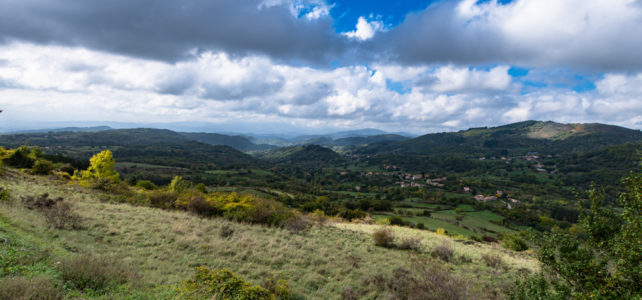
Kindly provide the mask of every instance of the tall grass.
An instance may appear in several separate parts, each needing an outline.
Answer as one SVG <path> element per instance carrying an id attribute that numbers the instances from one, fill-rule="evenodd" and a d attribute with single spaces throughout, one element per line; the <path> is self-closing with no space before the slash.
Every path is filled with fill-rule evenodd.
<path id="1" fill-rule="evenodd" d="M 10 221 L 14 226 L 23 228 L 49 244 L 52 249 L 72 249 L 76 252 L 114 259 L 139 271 L 144 283 L 159 286 L 176 284 L 193 276 L 195 266 L 206 266 L 211 269 L 226 268 L 252 283 L 259 284 L 267 277 L 281 278 L 288 282 L 293 293 L 307 298 L 334 299 L 351 289 L 359 292 L 359 297 L 376 298 L 385 293 L 370 285 L 364 285 L 364 280 L 378 273 L 387 276 L 397 269 L 412 270 L 413 257 L 428 257 L 431 249 L 445 241 L 451 242 L 455 255 L 470 257 L 475 263 L 462 264 L 454 261 L 444 264 L 455 276 L 470 283 L 469 292 L 484 296 L 486 291 L 500 289 L 503 282 L 512 280 L 522 267 L 533 270 L 538 268 L 535 260 L 525 255 L 506 250 L 496 245 L 477 244 L 469 245 L 453 242 L 451 238 L 426 231 L 395 227 L 389 227 L 400 240 L 416 237 L 421 239 L 419 251 L 403 251 L 398 249 L 378 247 L 372 242 L 372 233 L 380 227 L 376 225 L 336 223 L 311 228 L 304 234 L 293 234 L 287 229 L 233 222 L 224 218 L 206 218 L 182 211 L 168 210 L 117 203 L 100 202 L 100 192 L 90 190 L 12 171 L 10 175 L 0 178 L 0 185 L 8 187 L 14 196 L 48 193 L 53 197 L 64 197 L 82 218 L 85 230 L 73 231 L 52 231 L 37 212 L 7 203 L 0 203 L 0 219 Z M 500 274 L 480 261 L 482 253 L 497 253 L 508 267 Z"/>

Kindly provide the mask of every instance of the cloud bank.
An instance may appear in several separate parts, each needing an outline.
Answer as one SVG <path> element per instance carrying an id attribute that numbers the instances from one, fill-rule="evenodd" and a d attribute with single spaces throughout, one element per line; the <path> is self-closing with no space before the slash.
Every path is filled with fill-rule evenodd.
<path id="1" fill-rule="evenodd" d="M 419 132 L 450 130 L 535 119 L 569 122 L 602 122 L 642 129 L 642 34 L 642 1 L 624 0 L 517 0 L 504 5 L 493 1 L 439 1 L 422 11 L 411 13 L 396 27 L 389 28 L 372 16 L 360 18 L 353 32 L 334 32 L 333 3 L 318 0 L 216 1 L 195 0 L 85 1 L 0 0 L 0 106 L 6 111 L 0 122 L 37 120 L 68 121 L 102 120 L 148 122 L 176 122 L 180 121 L 281 123 L 302 127 L 372 127 Z"/>

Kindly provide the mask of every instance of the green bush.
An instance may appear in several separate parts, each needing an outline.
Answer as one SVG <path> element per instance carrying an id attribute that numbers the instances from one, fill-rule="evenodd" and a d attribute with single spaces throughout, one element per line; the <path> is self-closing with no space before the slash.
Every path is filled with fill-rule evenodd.
<path id="1" fill-rule="evenodd" d="M 7 277 L 0 279 L 0 300 L 16 300 L 14 299 L 27 300 L 35 299 L 42 300 L 53 300 L 62 299 L 63 297 L 59 290 L 48 278 L 40 277 L 29 279 L 22 277 Z"/>
<path id="2" fill-rule="evenodd" d="M 156 184 L 148 180 L 140 180 L 136 182 L 136 186 L 147 190 L 153 190 L 157 188 Z"/>
<path id="3" fill-rule="evenodd" d="M 7 164 L 14 167 L 21 168 L 32 168 L 37 158 L 43 155 L 39 148 L 35 147 L 34 148 L 30 148 L 26 146 L 22 146 L 17 149 L 13 151 L 13 152 L 6 160 Z"/>
<path id="4" fill-rule="evenodd" d="M 211 270 L 205 267 L 196 267 L 197 273 L 190 279 L 181 284 L 178 291 L 177 299 L 219 299 L 242 300 L 271 300 L 274 296 L 268 290 L 256 285 L 247 282 L 226 269 L 215 270 Z"/>
<path id="5" fill-rule="evenodd" d="M 519 252 L 524 251 L 529 249 L 528 245 L 525 240 L 520 237 L 520 236 L 516 235 L 512 234 L 514 235 L 509 235 L 504 238 L 503 242 L 503 246 L 508 249 Z"/>
<path id="6" fill-rule="evenodd" d="M 262 287 L 266 289 L 278 299 L 283 300 L 288 300 L 295 299 L 290 289 L 288 284 L 286 280 L 281 279 L 277 280 L 272 276 L 268 276 L 262 283 Z"/>
<path id="7" fill-rule="evenodd" d="M 32 174 L 41 175 L 48 175 L 55 169 L 55 165 L 50 161 L 43 159 L 37 159 L 33 165 L 32 170 L 31 169 Z"/>
<path id="8" fill-rule="evenodd" d="M 390 225 L 404 226 L 408 225 L 408 222 L 404 221 L 401 217 L 395 216 L 390 216 L 389 219 Z"/>

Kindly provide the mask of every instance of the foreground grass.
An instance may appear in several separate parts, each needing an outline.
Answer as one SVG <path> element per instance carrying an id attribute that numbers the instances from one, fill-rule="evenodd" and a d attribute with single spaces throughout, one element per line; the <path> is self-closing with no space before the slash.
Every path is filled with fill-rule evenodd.
<path id="1" fill-rule="evenodd" d="M 346 289 L 358 289 L 364 286 L 363 282 L 377 275 L 389 276 L 394 269 L 411 267 L 413 259 L 430 257 L 429 253 L 435 246 L 447 243 L 453 248 L 456 259 L 446 264 L 450 271 L 466 279 L 470 287 L 469 298 L 501 298 L 503 289 L 514 281 L 518 274 L 535 271 L 538 267 L 536 261 L 528 256 L 507 251 L 496 246 L 458 241 L 426 231 L 401 228 L 393 229 L 398 238 L 416 237 L 421 239 L 419 251 L 408 251 L 378 247 L 373 244 L 371 234 L 379 226 L 338 223 L 327 226 L 315 226 L 309 232 L 300 235 L 278 228 L 236 223 L 219 218 L 208 219 L 178 211 L 168 211 L 125 204 L 101 202 L 99 193 L 43 177 L 36 177 L 10 170 L 0 180 L 0 185 L 9 188 L 13 201 L 0 204 L 0 220 L 4 231 L 11 231 L 50 252 L 53 257 L 64 257 L 80 253 L 88 253 L 115 259 L 137 271 L 143 278 L 147 293 L 157 293 L 158 298 L 170 297 L 174 285 L 192 276 L 196 266 L 207 266 L 214 269 L 227 268 L 249 281 L 259 284 L 269 277 L 286 279 L 293 292 L 303 298 L 318 299 L 338 299 Z M 72 204 L 76 212 L 83 218 L 81 230 L 52 230 L 37 212 L 25 209 L 17 199 L 26 195 L 36 195 L 48 192 L 53 197 L 63 197 Z M 504 263 L 501 267 L 489 267 L 483 263 L 482 254 L 498 255 Z M 386 297 L 371 286 L 362 290 L 360 298 Z M 49 268 L 34 264 L 35 272 L 48 273 Z M 225 238 L 220 232 L 233 232 Z"/>

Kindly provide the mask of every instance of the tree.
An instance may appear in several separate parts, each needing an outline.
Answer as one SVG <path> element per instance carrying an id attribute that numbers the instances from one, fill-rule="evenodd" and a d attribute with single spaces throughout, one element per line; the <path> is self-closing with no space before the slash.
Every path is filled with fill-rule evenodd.
<path id="1" fill-rule="evenodd" d="M 617 211 L 603 206 L 604 198 L 604 190 L 593 186 L 589 193 L 590 209 L 583 209 L 578 225 L 565 230 L 556 227 L 540 241 L 539 259 L 542 263 L 544 273 L 518 283 L 517 288 L 511 296 L 517 299 L 526 299 L 536 294 L 539 299 L 570 298 L 586 299 L 590 298 L 603 299 L 636 299 L 642 296 L 642 272 L 640 267 L 642 260 L 642 230 L 640 218 L 642 211 L 642 173 L 633 173 L 623 180 L 628 190 L 618 197 L 623 209 Z"/>
<path id="2" fill-rule="evenodd" d="M 119 174 L 115 171 L 114 167 L 115 163 L 112 152 L 109 150 L 105 150 L 93 156 L 90 160 L 90 164 L 89 168 L 85 171 L 81 171 L 80 176 L 75 175 L 74 177 L 84 180 L 89 180 L 96 179 L 105 180 L 113 182 L 119 182 L 120 180 Z"/>

